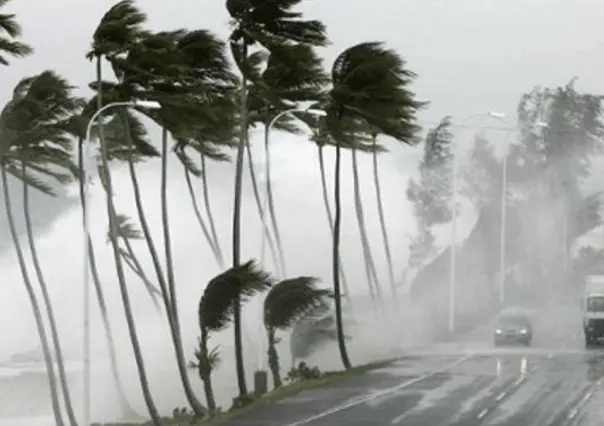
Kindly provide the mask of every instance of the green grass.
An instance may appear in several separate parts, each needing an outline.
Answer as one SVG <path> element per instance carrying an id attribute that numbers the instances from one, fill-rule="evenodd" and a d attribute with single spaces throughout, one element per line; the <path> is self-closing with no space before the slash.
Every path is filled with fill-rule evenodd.
<path id="1" fill-rule="evenodd" d="M 316 379 L 304 380 L 295 382 L 269 392 L 244 407 L 230 410 L 213 419 L 203 420 L 193 424 L 200 426 L 215 426 L 240 417 L 251 411 L 263 406 L 270 405 L 297 394 L 303 391 L 319 388 L 338 383 L 360 376 L 369 371 L 387 366 L 399 359 L 397 358 L 389 359 L 365 364 L 354 367 L 350 370 L 326 372 L 320 377 Z M 172 426 L 189 426 L 192 424 L 190 419 L 166 419 L 166 423 Z M 150 425 L 150 422 L 142 423 L 118 423 L 104 424 L 101 426 L 117 426 Z"/>

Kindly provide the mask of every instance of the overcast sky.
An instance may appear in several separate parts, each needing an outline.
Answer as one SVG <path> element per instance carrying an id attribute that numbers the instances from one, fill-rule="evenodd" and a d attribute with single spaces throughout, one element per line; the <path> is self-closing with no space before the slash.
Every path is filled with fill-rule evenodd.
<path id="1" fill-rule="evenodd" d="M 308 17 L 320 19 L 327 24 L 332 45 L 322 51 L 329 64 L 341 50 L 355 43 L 368 40 L 384 41 L 404 55 L 410 69 L 419 75 L 413 88 L 420 99 L 431 103 L 421 115 L 422 121 L 433 122 L 448 114 L 458 118 L 492 110 L 507 113 L 512 119 L 520 95 L 535 85 L 561 86 L 577 75 L 579 90 L 603 92 L 604 40 L 601 24 L 604 20 L 604 2 L 596 0 L 308 0 L 303 8 Z M 92 33 L 103 13 L 116 2 L 105 0 L 13 0 L 2 12 L 15 12 L 24 29 L 23 40 L 33 45 L 37 53 L 26 60 L 14 60 L 10 67 L 1 69 L 0 101 L 4 102 L 20 78 L 51 68 L 66 76 L 74 85 L 85 87 L 94 77 L 94 66 L 85 60 Z M 276 195 L 290 266 L 290 274 L 311 274 L 320 276 L 329 285 L 329 237 L 318 184 L 315 149 L 302 138 L 278 136 L 274 151 L 276 162 Z M 174 179 L 170 188 L 175 251 L 181 282 L 185 337 L 193 343 L 195 334 L 194 310 L 189 302 L 196 300 L 205 281 L 216 271 L 196 225 L 182 180 Z M 41 249 L 51 282 L 64 284 L 54 287 L 56 297 L 71 298 L 81 279 L 80 260 L 79 212 L 67 212 L 41 240 Z M 228 17 L 222 0 L 142 0 L 137 3 L 149 14 L 149 27 L 159 31 L 181 27 L 210 29 L 224 36 L 228 33 Z M 408 175 L 413 171 L 420 153 L 419 149 L 401 148 L 394 155 L 381 157 L 388 220 L 396 259 L 404 258 L 407 243 L 406 232 L 414 226 L 404 194 Z M 346 185 L 344 255 L 351 279 L 358 290 L 363 287 L 361 259 L 350 195 L 350 185 Z M 218 219 L 226 250 L 232 179 L 227 167 L 214 167 L 213 184 Z M 369 226 L 376 255 L 380 260 L 380 273 L 385 276 L 374 206 L 369 161 L 364 158 L 363 178 Z M 140 167 L 152 224 L 159 225 L 157 163 Z M 114 282 L 109 253 L 103 243 L 106 224 L 101 194 L 97 190 L 95 224 L 106 278 Z M 12 320 L 24 307 L 10 298 L 0 297 L 11 305 L 0 307 L 0 324 L 13 324 L 16 333 L 23 331 L 32 332 L 31 324 Z M 120 211 L 134 215 L 126 175 L 117 170 L 117 199 Z M 19 275 L 11 256 L 0 260 L 4 282 L 11 290 L 20 286 Z M 257 256 L 259 228 L 246 227 L 244 238 L 244 256 Z M 76 304 L 64 304 L 61 313 L 65 327 L 73 327 L 74 347 L 79 346 L 77 326 L 71 318 L 80 311 Z M 16 334 L 2 333 L 0 347 L 9 352 Z M 255 220 L 254 204 L 248 196 L 244 220 Z M 165 358 L 157 352 L 156 367 L 173 355 L 167 346 Z M 151 345 L 156 331 L 149 325 L 150 332 L 144 341 Z M 182 175 L 176 164 L 171 164 L 173 177 Z M 140 315 L 154 315 L 148 306 L 141 309 Z M 403 265 L 399 262 L 396 273 L 400 277 Z M 26 348 L 32 340 L 19 342 Z M 474 125 L 491 124 L 478 120 Z M 344 172 L 350 182 L 349 168 Z M 169 378 L 157 372 L 155 377 Z"/>

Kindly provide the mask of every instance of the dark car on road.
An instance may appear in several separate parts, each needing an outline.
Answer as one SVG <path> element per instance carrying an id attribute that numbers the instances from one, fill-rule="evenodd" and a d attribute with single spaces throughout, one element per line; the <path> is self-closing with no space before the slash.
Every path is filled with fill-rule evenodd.
<path id="1" fill-rule="evenodd" d="M 494 333 L 494 342 L 495 346 L 498 346 L 506 344 L 522 344 L 525 346 L 530 346 L 532 341 L 533 333 L 532 325 L 530 319 L 526 314 L 514 312 L 512 313 L 504 313 L 499 316 L 496 323 L 496 327 Z"/>

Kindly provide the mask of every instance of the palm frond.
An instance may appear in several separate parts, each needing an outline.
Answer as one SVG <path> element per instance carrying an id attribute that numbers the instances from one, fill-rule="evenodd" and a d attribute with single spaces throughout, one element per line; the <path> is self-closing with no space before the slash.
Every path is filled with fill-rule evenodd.
<path id="1" fill-rule="evenodd" d="M 28 56 L 33 53 L 33 48 L 27 44 L 22 42 L 11 40 L 4 38 L 0 38 L 0 65 L 8 66 L 10 63 L 6 57 L 7 55 L 13 57 L 18 58 L 22 58 Z"/>
<path id="2" fill-rule="evenodd" d="M 232 319 L 234 302 L 238 299 L 243 303 L 253 296 L 270 288 L 274 281 L 270 274 L 261 269 L 255 261 L 251 260 L 241 265 L 231 268 L 215 277 L 208 283 L 200 300 L 198 311 L 200 328 L 214 331 L 218 331 L 227 327 Z"/>
<path id="3" fill-rule="evenodd" d="M 143 238 L 142 232 L 140 230 L 132 221 L 132 220 L 129 216 L 122 214 L 118 214 L 116 217 L 117 226 L 118 230 L 118 234 L 121 238 L 128 239 L 135 239 L 139 240 Z M 108 230 L 107 235 L 107 242 L 109 243 L 111 240 L 110 230 Z M 128 258 L 129 255 L 126 252 L 125 254 Z"/>
<path id="4" fill-rule="evenodd" d="M 283 329 L 291 327 L 298 320 L 308 312 L 319 305 L 324 304 L 324 299 L 334 296 L 330 290 L 316 288 L 317 279 L 312 277 L 298 277 L 291 279 L 283 280 L 271 288 L 264 302 L 264 322 L 267 327 L 278 329 Z"/>
<path id="5" fill-rule="evenodd" d="M 94 58 L 92 57 L 115 55 L 126 51 L 135 44 L 142 31 L 142 25 L 147 21 L 147 15 L 138 8 L 133 0 L 123 0 L 110 8 L 102 17 L 93 35 L 91 50 L 87 55 L 88 60 Z"/>

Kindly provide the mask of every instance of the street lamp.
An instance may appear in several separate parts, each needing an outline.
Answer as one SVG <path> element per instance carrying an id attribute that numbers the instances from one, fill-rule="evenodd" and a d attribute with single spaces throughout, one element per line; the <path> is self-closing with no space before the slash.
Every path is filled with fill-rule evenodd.
<path id="1" fill-rule="evenodd" d="M 280 112 L 271 120 L 265 131 L 265 168 L 264 172 L 265 184 L 265 201 L 262 203 L 263 213 L 262 217 L 264 230 L 268 231 L 268 225 L 266 224 L 265 217 L 266 208 L 270 201 L 269 194 L 271 182 L 270 179 L 270 156 L 269 152 L 270 140 L 270 135 L 273 127 L 283 116 L 297 112 L 306 113 L 320 117 L 326 116 L 326 112 L 322 110 L 310 108 L 306 109 L 300 108 L 292 108 Z M 261 248 L 261 259 L 263 263 L 265 253 L 266 237 L 266 233 L 262 231 Z M 285 274 L 285 265 L 281 265 L 282 274 Z M 280 242 L 278 238 L 277 243 L 278 247 L 280 246 Z M 282 261 L 284 263 L 283 258 Z"/>
<path id="2" fill-rule="evenodd" d="M 450 261 L 449 292 L 449 319 L 448 317 L 449 332 L 453 332 L 455 328 L 455 320 L 456 298 L 455 292 L 456 286 L 456 256 L 457 234 L 457 211 L 458 181 L 457 176 L 458 162 L 458 158 L 456 146 L 454 146 L 453 153 L 452 178 L 451 222 Z M 476 114 L 463 119 L 460 124 L 455 126 L 462 128 L 470 121 L 477 118 L 489 117 L 501 120 L 506 118 L 506 114 L 492 111 L 491 112 Z"/>
<path id="3" fill-rule="evenodd" d="M 82 174 L 83 184 L 83 197 L 82 201 L 83 211 L 84 256 L 83 287 L 83 336 L 84 340 L 83 349 L 84 376 L 83 397 L 83 406 L 84 426 L 90 426 L 91 381 L 90 354 L 90 344 L 91 340 L 90 329 L 90 295 L 91 279 L 89 258 L 90 240 L 89 210 L 87 206 L 90 179 L 87 165 L 89 154 L 91 129 L 96 120 L 102 113 L 111 108 L 120 106 L 131 107 L 136 107 L 150 109 L 157 109 L 161 108 L 159 102 L 147 100 L 133 100 L 131 101 L 113 102 L 105 105 L 97 110 L 91 117 L 87 126 L 86 131 L 83 157 L 84 157 Z M 101 150 L 105 150 L 104 143 L 104 139 L 100 138 Z"/>

